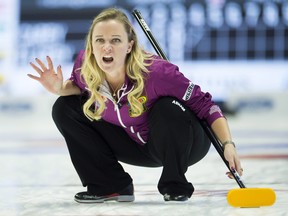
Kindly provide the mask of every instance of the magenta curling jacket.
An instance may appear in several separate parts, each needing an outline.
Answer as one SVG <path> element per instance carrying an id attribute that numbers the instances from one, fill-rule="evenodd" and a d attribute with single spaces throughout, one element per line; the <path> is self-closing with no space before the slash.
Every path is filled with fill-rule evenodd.
<path id="1" fill-rule="evenodd" d="M 118 101 L 115 101 L 110 93 L 108 84 L 105 82 L 100 86 L 99 91 L 102 96 L 107 99 L 106 104 L 106 108 L 102 115 L 102 119 L 108 122 L 122 127 L 127 132 L 129 136 L 139 144 L 143 145 L 147 142 L 149 129 L 148 124 L 148 118 L 149 112 L 153 105 L 160 97 L 167 96 L 175 97 L 193 111 L 199 119 L 205 119 L 210 126 L 214 120 L 223 116 L 223 115 L 220 109 L 212 100 L 212 96 L 208 93 L 204 93 L 198 85 L 194 84 L 180 72 L 177 66 L 165 60 L 156 57 L 148 68 L 149 72 L 145 80 L 145 85 L 143 93 L 138 99 L 143 105 L 145 110 L 139 117 L 131 117 L 131 112 L 127 97 L 127 95 L 134 89 L 133 82 L 126 76 L 125 82 L 118 91 L 117 94 Z M 82 92 L 89 91 L 85 83 L 81 77 L 79 68 L 80 68 L 84 58 L 84 51 L 80 51 L 75 61 L 72 73 L 70 79 L 80 88 Z M 180 103 L 175 105 L 177 105 L 181 107 Z"/>

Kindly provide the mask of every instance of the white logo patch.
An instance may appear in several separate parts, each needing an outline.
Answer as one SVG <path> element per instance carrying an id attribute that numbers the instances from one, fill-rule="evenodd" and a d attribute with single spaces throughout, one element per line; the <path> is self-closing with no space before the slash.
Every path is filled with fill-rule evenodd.
<path id="1" fill-rule="evenodd" d="M 173 99 L 172 104 L 174 104 L 178 106 L 182 109 L 183 112 L 186 110 L 178 101 L 174 100 Z"/>
<path id="2" fill-rule="evenodd" d="M 188 87 L 187 88 L 187 89 L 182 99 L 186 101 L 190 99 L 191 96 L 195 85 L 191 82 L 190 82 Z"/>
<path id="3" fill-rule="evenodd" d="M 218 107 L 220 106 L 214 105 L 210 108 L 209 113 L 211 115 L 216 112 L 221 113 L 222 115 L 221 109 Z"/>

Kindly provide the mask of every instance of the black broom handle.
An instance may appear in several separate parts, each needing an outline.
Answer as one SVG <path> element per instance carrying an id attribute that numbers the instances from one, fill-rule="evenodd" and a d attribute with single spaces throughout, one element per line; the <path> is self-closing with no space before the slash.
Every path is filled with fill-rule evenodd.
<path id="1" fill-rule="evenodd" d="M 132 13 L 136 19 L 143 31 L 149 40 L 155 50 L 161 58 L 167 60 L 168 62 L 168 58 L 167 57 L 159 45 L 159 44 L 153 35 L 150 29 L 145 21 L 142 16 L 139 10 L 134 10 Z"/>
<path id="2" fill-rule="evenodd" d="M 224 151 L 222 147 L 222 146 L 214 133 L 208 124 L 203 120 L 199 120 L 200 123 L 207 135 L 222 159 L 233 176 L 240 188 L 246 188 L 239 175 L 236 170 L 232 170 L 229 165 L 228 161 L 225 159 L 224 155 Z M 157 53 L 162 59 L 168 60 L 167 56 L 164 53 L 159 44 L 153 35 L 150 29 L 145 21 L 142 16 L 139 10 L 133 10 L 132 14 L 136 19 L 142 29 L 150 42 Z"/>

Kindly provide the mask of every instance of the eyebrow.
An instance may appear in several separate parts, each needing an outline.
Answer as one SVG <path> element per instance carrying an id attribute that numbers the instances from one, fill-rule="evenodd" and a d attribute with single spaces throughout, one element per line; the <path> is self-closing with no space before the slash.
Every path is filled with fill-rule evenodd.
<path id="1" fill-rule="evenodd" d="M 121 37 L 121 35 L 112 35 L 112 37 L 116 37 L 114 36 L 118 37 Z M 95 35 L 95 37 L 103 37 L 103 35 Z"/>

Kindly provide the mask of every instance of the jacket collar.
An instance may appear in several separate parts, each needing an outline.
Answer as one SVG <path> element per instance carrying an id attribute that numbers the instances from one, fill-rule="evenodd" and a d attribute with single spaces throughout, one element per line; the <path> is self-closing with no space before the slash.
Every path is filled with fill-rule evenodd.
<path id="1" fill-rule="evenodd" d="M 125 76 L 125 80 L 123 84 L 117 92 L 117 97 L 119 102 L 125 95 L 127 95 L 134 89 L 134 85 L 131 81 L 127 75 Z M 110 92 L 109 86 L 106 80 L 105 79 L 101 85 L 100 83 L 99 89 L 99 93 L 101 94 L 105 97 L 113 101 L 114 100 Z"/>

